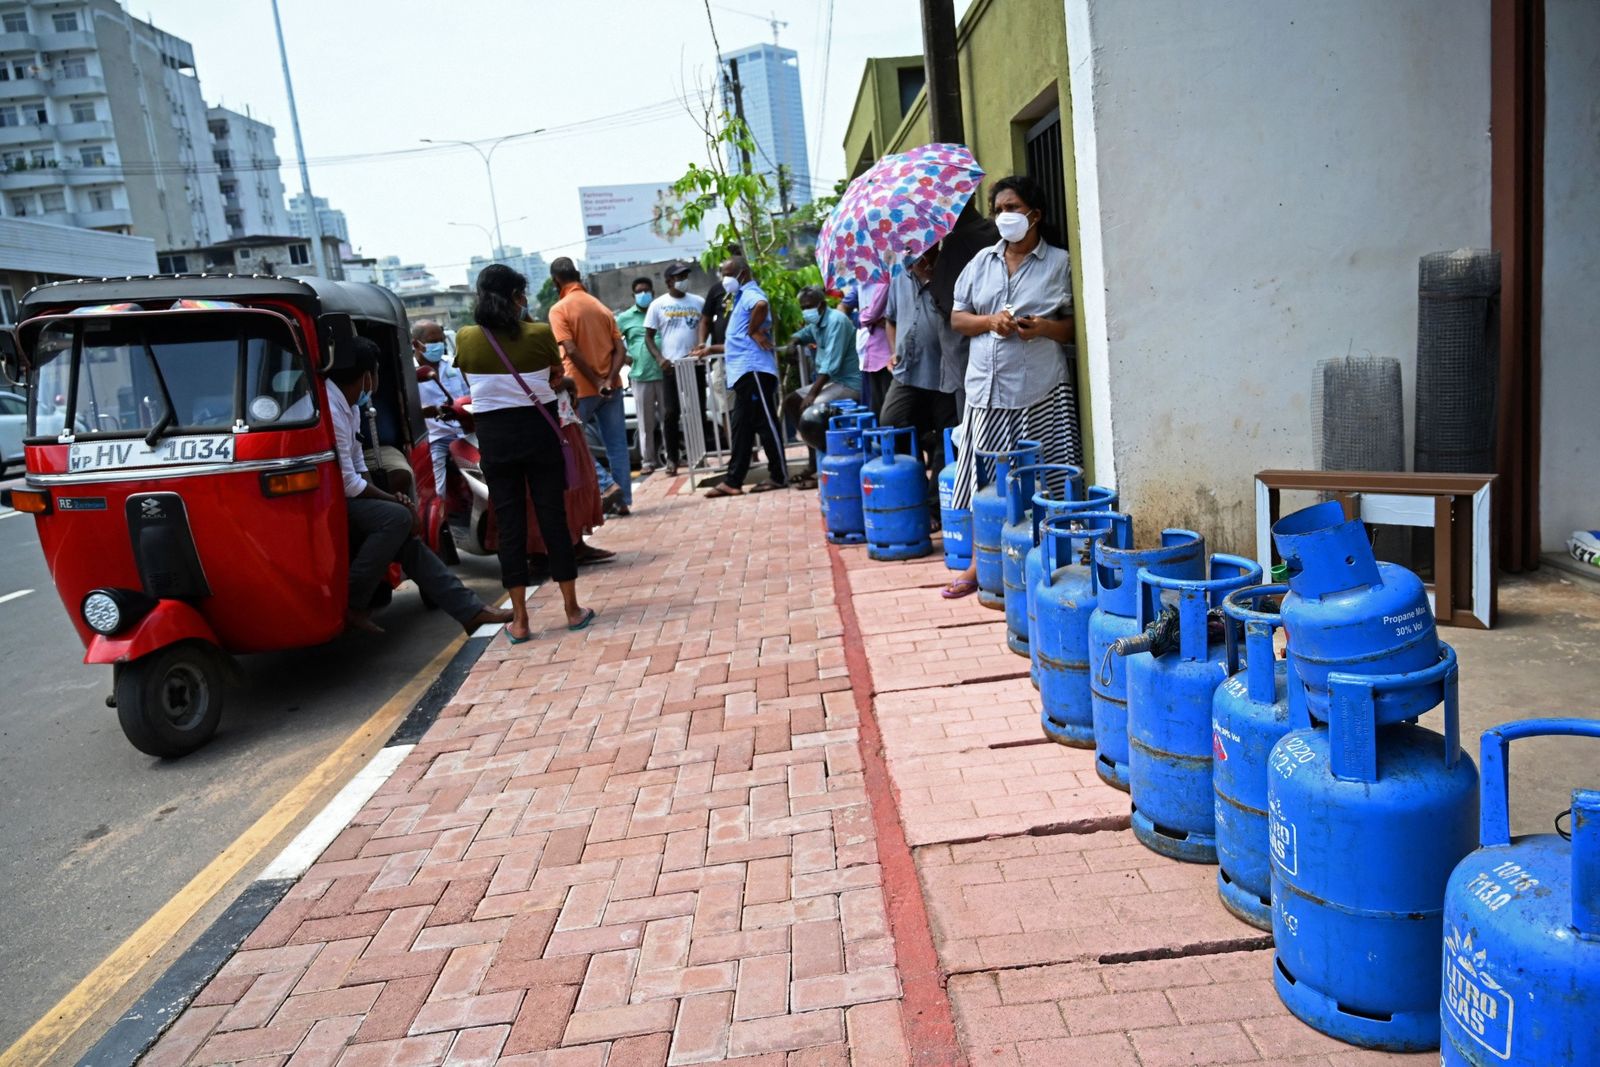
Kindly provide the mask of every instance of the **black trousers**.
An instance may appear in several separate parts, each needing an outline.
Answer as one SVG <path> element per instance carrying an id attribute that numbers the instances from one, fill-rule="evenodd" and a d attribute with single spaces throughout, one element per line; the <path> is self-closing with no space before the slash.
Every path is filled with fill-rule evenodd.
<path id="1" fill-rule="evenodd" d="M 753 444 L 758 435 L 767 457 L 770 480 L 780 485 L 788 483 L 775 399 L 778 382 L 776 375 L 752 371 L 744 374 L 733 385 L 734 405 L 730 465 L 724 484 L 732 488 L 740 488 L 748 472 Z"/>
<path id="2" fill-rule="evenodd" d="M 886 367 L 875 371 L 863 371 L 863 400 L 877 417 L 880 426 L 889 425 L 883 418 L 882 411 L 889 391 L 894 379 L 891 371 Z"/>
<path id="3" fill-rule="evenodd" d="M 530 405 L 479 413 L 475 418 L 482 466 L 496 520 L 498 556 L 506 589 L 531 585 L 527 545 L 527 509 L 530 496 L 538 526 L 546 548 L 550 577 L 557 581 L 573 581 L 577 575 L 576 555 L 565 512 L 565 466 L 559 437 L 549 421 Z M 545 405 L 552 418 L 559 419 L 556 403 Z"/>
<path id="4" fill-rule="evenodd" d="M 879 425 L 889 427 L 914 427 L 917 443 L 931 474 L 935 479 L 944 462 L 943 457 L 942 431 L 959 423 L 955 395 L 908 385 L 896 379 L 889 390 L 879 417 Z"/>
<path id="5" fill-rule="evenodd" d="M 665 431 L 668 456 L 675 463 L 682 462 L 686 457 L 683 429 L 683 417 L 682 406 L 675 375 L 688 373 L 691 366 L 695 376 L 703 410 L 705 403 L 707 376 L 707 367 L 703 361 L 695 360 L 676 364 L 671 376 L 665 377 Z M 710 442 L 711 436 L 709 423 L 705 421 L 702 409 L 703 440 Z"/>

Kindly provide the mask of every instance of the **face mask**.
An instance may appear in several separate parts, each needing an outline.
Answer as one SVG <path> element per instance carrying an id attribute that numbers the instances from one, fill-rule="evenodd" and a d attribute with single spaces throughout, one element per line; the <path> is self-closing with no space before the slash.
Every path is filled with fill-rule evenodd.
<path id="1" fill-rule="evenodd" d="M 721 280 L 721 284 L 724 291 L 728 296 L 736 296 L 741 286 L 737 278 L 729 276 L 723 276 Z"/>
<path id="2" fill-rule="evenodd" d="M 358 396 L 356 403 L 356 408 L 364 407 L 368 405 L 371 399 L 371 389 L 363 389 Z"/>
<path id="3" fill-rule="evenodd" d="M 431 363 L 438 363 L 446 353 L 446 345 L 444 341 L 438 342 L 429 342 L 424 345 L 424 359 Z"/>
<path id="4" fill-rule="evenodd" d="M 805 322 L 809 324 L 816 324 L 820 319 L 820 309 L 814 308 L 802 309 L 802 316 Z"/>
<path id="5" fill-rule="evenodd" d="M 999 213 L 995 218 L 995 224 L 1001 237 L 1008 242 L 1020 241 L 1027 233 L 1030 227 L 1025 213 L 1008 211 Z"/>
<path id="6" fill-rule="evenodd" d="M 648 292 L 640 292 L 635 294 L 634 298 L 636 306 L 640 308 L 647 308 L 651 302 L 652 298 L 652 294 Z"/>

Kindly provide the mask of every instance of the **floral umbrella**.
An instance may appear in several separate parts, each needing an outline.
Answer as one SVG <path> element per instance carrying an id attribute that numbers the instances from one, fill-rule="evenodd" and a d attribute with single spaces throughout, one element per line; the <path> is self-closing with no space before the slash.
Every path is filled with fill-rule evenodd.
<path id="1" fill-rule="evenodd" d="M 872 168 L 852 181 L 822 227 L 816 255 L 826 282 L 833 288 L 888 281 L 951 231 L 984 174 L 965 145 L 939 142 L 880 159 Z"/>

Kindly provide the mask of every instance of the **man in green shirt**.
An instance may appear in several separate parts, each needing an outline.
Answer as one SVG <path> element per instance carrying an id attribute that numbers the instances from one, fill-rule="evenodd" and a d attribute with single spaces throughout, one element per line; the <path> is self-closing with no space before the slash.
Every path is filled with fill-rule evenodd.
<path id="1" fill-rule="evenodd" d="M 662 448 L 657 442 L 657 430 L 668 450 L 668 474 L 677 472 L 678 460 L 671 452 L 670 434 L 666 432 L 666 386 L 660 364 L 652 353 L 647 339 L 646 313 L 654 296 L 652 279 L 640 276 L 632 282 L 633 304 L 616 316 L 618 328 L 632 362 L 630 380 L 635 402 L 641 463 L 640 475 L 654 472 Z"/>

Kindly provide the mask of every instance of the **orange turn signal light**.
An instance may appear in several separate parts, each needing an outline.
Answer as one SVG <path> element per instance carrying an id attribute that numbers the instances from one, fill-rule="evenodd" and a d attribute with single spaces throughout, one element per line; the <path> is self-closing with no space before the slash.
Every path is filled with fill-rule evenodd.
<path id="1" fill-rule="evenodd" d="M 262 488 L 265 495 L 275 497 L 313 491 L 320 486 L 320 472 L 314 468 L 263 475 Z"/>
<path id="2" fill-rule="evenodd" d="M 50 510 L 50 498 L 48 493 L 43 491 L 27 489 L 13 489 L 10 494 L 10 504 L 16 511 L 33 514 L 48 514 Z"/>

